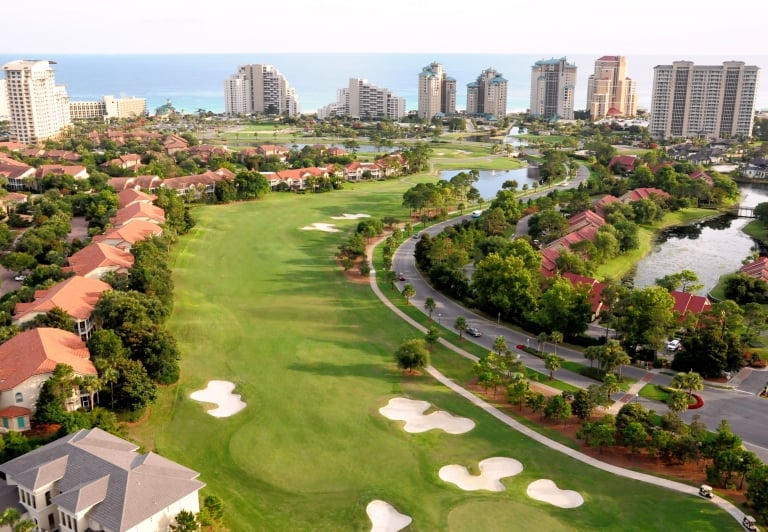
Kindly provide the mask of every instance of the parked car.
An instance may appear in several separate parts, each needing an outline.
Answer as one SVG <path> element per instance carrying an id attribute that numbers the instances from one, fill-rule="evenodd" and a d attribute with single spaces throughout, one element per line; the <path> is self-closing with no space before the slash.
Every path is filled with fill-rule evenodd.
<path id="1" fill-rule="evenodd" d="M 398 274 L 398 277 L 399 281 L 405 281 L 406 279 L 405 274 L 401 272 L 401 273 Z"/>
<path id="2" fill-rule="evenodd" d="M 13 278 L 15 281 L 22 282 L 26 279 L 26 275 L 19 274 L 19 275 L 14 276 L 14 278 Z"/>
<path id="3" fill-rule="evenodd" d="M 466 330 L 467 334 L 474 337 L 478 337 L 482 336 L 482 333 L 476 327 L 470 326 L 466 328 Z"/>
<path id="4" fill-rule="evenodd" d="M 666 346 L 667 350 L 672 351 L 676 351 L 680 349 L 681 345 L 681 343 L 679 339 L 674 339 L 670 341 L 669 341 Z"/>

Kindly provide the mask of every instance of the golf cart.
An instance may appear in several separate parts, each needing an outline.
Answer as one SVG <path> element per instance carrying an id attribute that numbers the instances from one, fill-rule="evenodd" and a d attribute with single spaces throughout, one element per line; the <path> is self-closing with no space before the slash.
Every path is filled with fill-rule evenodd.
<path id="1" fill-rule="evenodd" d="M 711 486 L 704 484 L 702 484 L 699 489 L 698 494 L 703 497 L 711 499 L 713 498 L 713 491 L 712 493 L 713 488 Z"/>
<path id="2" fill-rule="evenodd" d="M 756 521 L 754 517 L 750 516 L 745 516 L 742 521 L 742 526 L 747 530 L 751 532 L 756 532 L 758 529 L 756 525 Z"/>

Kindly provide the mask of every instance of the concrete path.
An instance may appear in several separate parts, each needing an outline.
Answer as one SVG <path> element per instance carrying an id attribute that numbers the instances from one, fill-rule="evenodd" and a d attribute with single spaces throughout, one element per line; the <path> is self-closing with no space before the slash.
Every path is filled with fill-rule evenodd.
<path id="1" fill-rule="evenodd" d="M 588 465 L 619 476 L 636 480 L 668 489 L 693 496 L 697 496 L 698 488 L 678 482 L 634 471 L 605 463 L 550 439 L 527 427 L 476 396 L 472 393 L 450 380 L 432 366 L 427 366 L 426 370 L 432 377 L 486 412 L 515 430 L 548 447 Z M 370 276 L 370 286 L 381 302 L 402 319 L 426 335 L 427 329 L 400 310 L 383 294 L 376 281 L 376 271 L 372 270 Z M 740 509 L 725 499 L 715 495 L 712 502 L 732 516 L 740 525 L 745 515 Z M 471 360 L 478 361 L 477 357 L 457 347 L 441 337 L 439 342 L 453 351 Z M 373 265 L 373 251 L 378 242 L 368 248 L 367 257 L 369 263 Z M 639 380 L 634 386 L 643 387 Z M 655 375 L 650 373 L 651 378 Z"/>

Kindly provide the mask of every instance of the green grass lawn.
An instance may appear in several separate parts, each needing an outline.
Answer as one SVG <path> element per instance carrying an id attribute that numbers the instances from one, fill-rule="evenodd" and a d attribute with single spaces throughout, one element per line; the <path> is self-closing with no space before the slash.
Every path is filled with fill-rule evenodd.
<path id="1" fill-rule="evenodd" d="M 357 221 L 334 221 L 331 216 L 358 212 L 407 218 L 401 194 L 410 184 L 397 181 L 362 184 L 329 194 L 271 194 L 263 201 L 197 208 L 193 213 L 199 224 L 172 249 L 176 302 L 169 325 L 183 354 L 180 383 L 162 389 L 148 421 L 129 430 L 141 444 L 200 472 L 208 493 L 219 495 L 226 503 L 226 525 L 232 530 L 370 530 L 365 507 L 373 499 L 384 499 L 415 520 L 409 530 L 497 530 L 541 528 L 564 530 L 738 530 L 735 521 L 706 501 L 616 477 L 569 459 L 524 437 L 425 376 L 404 378 L 394 365 L 393 352 L 403 339 L 421 336 L 379 303 L 368 286 L 349 282 L 335 265 L 334 252 L 346 234 L 300 230 L 312 222 L 336 223 L 347 232 Z M 377 410 L 397 395 L 417 398 L 477 422 L 475 429 L 462 436 L 434 431 L 408 435 L 400 425 L 381 416 Z M 522 474 L 505 480 L 506 492 L 465 492 L 440 480 L 437 473 L 444 464 L 462 464 L 476 472 L 478 461 L 493 456 L 510 456 L 523 462 Z M 204 413 L 207 407 L 188 397 L 214 378 L 232 381 L 248 407 L 233 417 L 218 419 Z M 565 510 L 530 500 L 524 493 L 529 482 L 550 477 L 562 488 L 580 491 L 586 501 L 582 508 Z M 434 354 L 434 365 L 460 382 L 468 378 L 467 361 L 441 349 Z"/>

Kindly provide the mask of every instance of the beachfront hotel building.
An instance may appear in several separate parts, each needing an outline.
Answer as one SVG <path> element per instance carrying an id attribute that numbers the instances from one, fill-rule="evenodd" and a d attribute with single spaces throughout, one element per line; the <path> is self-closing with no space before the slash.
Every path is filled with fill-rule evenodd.
<path id="1" fill-rule="evenodd" d="M 625 56 L 603 56 L 595 61 L 595 71 L 588 77 L 587 98 L 587 108 L 593 121 L 601 120 L 607 118 L 630 118 L 635 116 L 637 112 L 636 82 L 627 76 L 627 61 Z"/>
<path id="2" fill-rule="evenodd" d="M 654 73 L 649 130 L 653 138 L 727 138 L 751 136 L 754 120 L 754 112 L 760 68 L 737 61 L 729 61 L 719 65 L 696 65 L 689 61 L 678 61 L 670 65 L 659 65 L 654 68 Z"/>
<path id="3" fill-rule="evenodd" d="M 367 79 L 357 78 L 350 78 L 348 87 L 337 90 L 337 100 L 317 110 L 318 118 L 323 119 L 333 116 L 348 116 L 354 118 L 390 118 L 394 120 L 400 119 L 406 115 L 406 103 L 404 98 L 395 96 L 390 90 L 370 84 Z"/>
<path id="4" fill-rule="evenodd" d="M 485 115 L 500 118 L 506 116 L 507 110 L 507 101 L 508 83 L 501 73 L 497 73 L 493 68 L 489 68 L 481 72 L 476 81 L 467 84 L 467 98 L 466 113 L 469 115 Z"/>
<path id="5" fill-rule="evenodd" d="M 124 98 L 116 98 L 111 95 L 106 95 L 99 101 L 73 101 L 69 103 L 70 114 L 72 120 L 102 119 L 106 121 L 114 119 L 134 118 L 147 115 L 147 110 L 146 99 L 134 97 Z"/>
<path id="6" fill-rule="evenodd" d="M 456 114 L 456 80 L 446 75 L 441 63 L 433 62 L 422 69 L 418 76 L 418 117 L 423 119 L 430 120 L 438 114 L 447 115 Z"/>
<path id="7" fill-rule="evenodd" d="M 574 120 L 574 100 L 577 70 L 575 64 L 570 63 L 564 58 L 537 61 L 532 68 L 531 82 L 530 115 L 546 120 L 554 120 L 561 119 Z"/>
<path id="8" fill-rule="evenodd" d="M 300 114 L 299 98 L 284 76 L 274 66 L 261 64 L 250 64 L 238 66 L 238 71 L 224 82 L 225 90 L 225 112 L 230 115 L 273 114 L 293 116 Z"/>
<path id="9" fill-rule="evenodd" d="M 56 138 L 71 125 L 68 97 L 64 86 L 55 84 L 54 70 L 51 65 L 56 63 L 46 60 L 14 60 L 3 66 L 5 76 L 8 106 L 11 125 L 11 140 L 27 144 L 37 144 L 47 139 Z"/>

